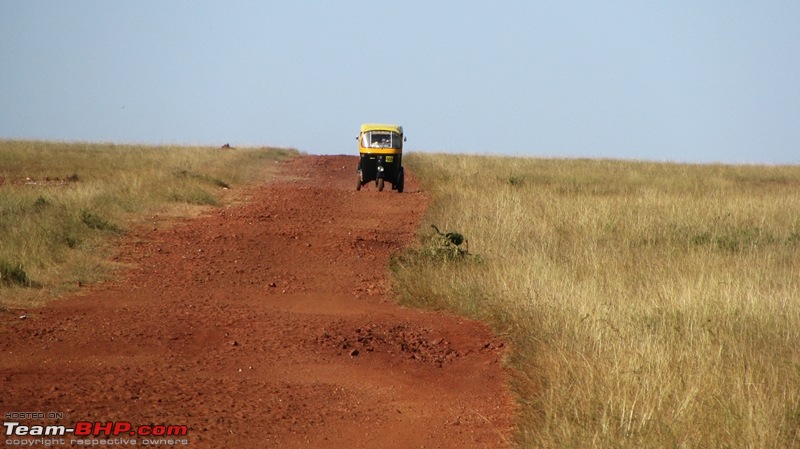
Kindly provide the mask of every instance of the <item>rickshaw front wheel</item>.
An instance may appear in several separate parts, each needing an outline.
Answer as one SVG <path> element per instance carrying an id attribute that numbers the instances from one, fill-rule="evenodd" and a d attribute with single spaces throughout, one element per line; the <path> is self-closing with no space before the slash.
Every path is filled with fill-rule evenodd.
<path id="1" fill-rule="evenodd" d="M 383 191 L 385 183 L 383 178 L 379 178 L 376 182 L 378 191 Z"/>

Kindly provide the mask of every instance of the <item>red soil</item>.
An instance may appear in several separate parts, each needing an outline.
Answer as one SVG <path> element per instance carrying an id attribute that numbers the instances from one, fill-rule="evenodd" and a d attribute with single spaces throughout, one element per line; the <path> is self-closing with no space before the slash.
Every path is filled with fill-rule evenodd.
<path id="1" fill-rule="evenodd" d="M 189 448 L 432 448 L 507 447 L 513 410 L 502 365 L 503 343 L 482 324 L 444 314 L 400 308 L 388 299 L 387 266 L 390 253 L 412 243 L 427 202 L 412 176 L 407 176 L 406 193 L 377 192 L 372 185 L 355 192 L 355 157 L 301 157 L 281 164 L 280 180 L 248 189 L 246 202 L 166 227 L 157 226 L 127 238 L 118 258 L 134 266 L 117 280 L 28 312 L 24 320 L 17 310 L 0 313 L 0 413 L 18 412 L 63 412 L 64 419 L 17 419 L 22 425 L 73 425 L 79 421 L 127 421 L 135 425 L 187 425 Z"/>

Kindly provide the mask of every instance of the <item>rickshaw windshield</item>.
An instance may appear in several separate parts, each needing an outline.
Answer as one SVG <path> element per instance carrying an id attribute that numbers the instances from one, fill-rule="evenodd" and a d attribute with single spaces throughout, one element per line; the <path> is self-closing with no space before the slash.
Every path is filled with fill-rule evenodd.
<path id="1" fill-rule="evenodd" d="M 369 131 L 362 134 L 362 147 L 367 148 L 383 148 L 402 149 L 402 139 L 398 133 L 386 131 Z"/>

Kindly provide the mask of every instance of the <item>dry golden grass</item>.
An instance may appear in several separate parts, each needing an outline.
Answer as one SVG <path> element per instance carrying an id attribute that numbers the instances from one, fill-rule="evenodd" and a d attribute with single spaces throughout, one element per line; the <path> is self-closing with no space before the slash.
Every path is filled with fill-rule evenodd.
<path id="1" fill-rule="evenodd" d="M 514 344 L 509 363 L 516 371 L 514 386 L 520 408 L 516 441 L 520 447 L 621 448 L 800 447 L 800 167 L 694 165 L 596 160 L 558 160 L 410 154 L 404 159 L 433 198 L 419 248 L 399 256 L 393 263 L 395 290 L 404 302 L 449 309 L 488 321 Z M 428 224 L 465 235 L 471 257 L 437 251 Z"/>
<path id="2" fill-rule="evenodd" d="M 292 150 L 254 149 L 221 150 L 216 148 L 147 146 L 19 141 L 0 141 L 0 305 L 30 305 L 75 288 L 78 283 L 87 284 L 108 278 L 112 268 L 108 260 L 111 241 L 154 214 L 171 216 L 191 214 L 204 207 L 218 204 L 230 187 L 234 191 L 243 184 L 266 178 L 274 161 L 296 153 Z"/>

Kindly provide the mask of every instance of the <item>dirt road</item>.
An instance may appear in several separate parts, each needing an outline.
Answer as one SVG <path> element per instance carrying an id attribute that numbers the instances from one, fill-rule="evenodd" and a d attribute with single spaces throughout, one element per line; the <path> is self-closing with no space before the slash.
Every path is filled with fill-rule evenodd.
<path id="1" fill-rule="evenodd" d="M 124 421 L 139 425 L 187 425 L 188 448 L 506 448 L 512 411 L 501 363 L 503 345 L 481 324 L 445 315 L 399 308 L 388 299 L 387 266 L 389 254 L 412 241 L 427 201 L 410 176 L 405 194 L 371 188 L 355 192 L 355 158 L 341 156 L 303 157 L 282 163 L 280 180 L 249 189 L 247 202 L 167 227 L 158 222 L 126 240 L 118 259 L 133 266 L 118 280 L 21 315 L 19 310 L 0 313 L 0 413 L 21 425 L 73 425 L 79 421 Z M 63 412 L 63 419 L 12 419 L 5 413 Z M 128 433 L 116 438 L 143 440 Z"/>

